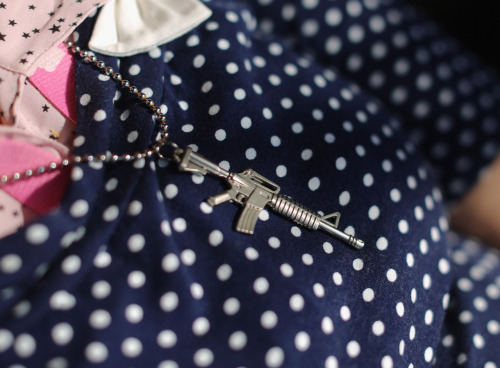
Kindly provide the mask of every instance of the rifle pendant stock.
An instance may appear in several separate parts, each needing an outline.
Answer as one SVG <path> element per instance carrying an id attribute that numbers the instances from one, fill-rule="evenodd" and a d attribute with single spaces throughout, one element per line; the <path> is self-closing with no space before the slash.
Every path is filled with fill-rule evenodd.
<path id="1" fill-rule="evenodd" d="M 310 230 L 321 230 L 355 249 L 361 249 L 365 246 L 363 241 L 338 229 L 338 224 L 340 216 L 338 212 L 323 216 L 307 208 L 288 197 L 279 193 L 280 187 L 251 169 L 247 169 L 240 173 L 233 173 L 226 170 L 193 151 L 189 146 L 185 149 L 176 148 L 173 154 L 173 158 L 180 170 L 203 176 L 209 173 L 225 180 L 231 187 L 227 190 L 206 200 L 209 205 L 215 206 L 228 201 L 233 201 L 243 206 L 242 211 L 236 223 L 236 231 L 252 235 L 260 212 L 267 206 L 274 212 Z"/>

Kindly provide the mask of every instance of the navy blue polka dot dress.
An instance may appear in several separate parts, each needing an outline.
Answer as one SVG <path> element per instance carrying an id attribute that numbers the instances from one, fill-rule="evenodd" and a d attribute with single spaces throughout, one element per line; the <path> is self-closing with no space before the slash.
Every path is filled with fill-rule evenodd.
<path id="1" fill-rule="evenodd" d="M 226 188 L 217 179 L 180 172 L 174 164 L 155 157 L 124 163 L 75 165 L 61 208 L 0 242 L 0 366 L 13 368 L 134 367 L 174 368 L 179 367 L 471 367 L 500 367 L 500 259 L 497 251 L 448 230 L 446 205 L 466 192 L 495 155 L 500 141 L 498 115 L 500 88 L 497 77 L 409 7 L 396 0 L 281 1 L 261 0 L 244 2 L 216 1 L 207 3 L 214 14 L 193 31 L 150 52 L 122 59 L 98 56 L 155 101 L 168 118 L 170 138 L 182 147 L 189 146 L 225 169 L 239 173 L 249 166 L 281 187 L 281 192 L 322 213 L 341 212 L 339 228 L 366 241 L 365 249 L 356 251 L 323 233 L 307 231 L 266 210 L 261 212 L 252 237 L 232 230 L 240 208 L 228 202 L 211 208 L 204 200 Z M 75 71 L 78 105 L 78 126 L 74 146 L 77 154 L 138 152 L 151 144 L 158 133 L 148 109 L 91 66 L 77 62 Z M 93 21 L 92 17 L 78 29 L 80 46 L 86 47 Z"/>

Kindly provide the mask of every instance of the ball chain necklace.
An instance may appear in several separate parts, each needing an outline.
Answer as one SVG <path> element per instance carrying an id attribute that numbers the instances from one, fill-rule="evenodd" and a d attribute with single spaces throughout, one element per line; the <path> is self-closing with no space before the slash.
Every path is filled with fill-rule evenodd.
<path id="1" fill-rule="evenodd" d="M 260 213 L 266 206 L 279 215 L 310 230 L 321 230 L 338 240 L 356 249 L 362 249 L 365 245 L 362 240 L 338 229 L 340 214 L 337 212 L 324 216 L 303 206 L 289 197 L 279 193 L 281 187 L 251 169 L 247 169 L 240 173 L 232 173 L 193 151 L 191 147 L 181 148 L 175 143 L 168 139 L 168 126 L 166 122 L 166 117 L 151 99 L 141 92 L 127 80 L 87 50 L 83 50 L 72 42 L 67 42 L 68 49 L 85 63 L 90 64 L 94 66 L 117 83 L 121 88 L 126 90 L 133 95 L 147 107 L 158 127 L 159 134 L 154 144 L 142 151 L 134 153 L 113 154 L 105 153 L 94 155 L 73 155 L 59 162 L 54 162 L 32 169 L 7 175 L 0 175 L 0 186 L 27 179 L 77 164 L 95 162 L 101 162 L 105 164 L 128 162 L 151 157 L 155 155 L 162 159 L 176 163 L 179 170 L 202 176 L 209 174 L 222 179 L 229 189 L 206 200 L 209 205 L 214 206 L 227 202 L 235 202 L 243 207 L 236 222 L 235 231 L 252 235 Z M 173 152 L 167 155 L 161 152 L 166 146 Z"/>

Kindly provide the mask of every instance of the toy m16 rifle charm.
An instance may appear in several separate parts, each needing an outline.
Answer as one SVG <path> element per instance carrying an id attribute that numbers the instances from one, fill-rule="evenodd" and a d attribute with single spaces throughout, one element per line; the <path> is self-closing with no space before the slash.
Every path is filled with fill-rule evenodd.
<path id="1" fill-rule="evenodd" d="M 337 212 L 324 216 L 310 210 L 286 196 L 279 194 L 280 187 L 251 169 L 246 170 L 240 173 L 232 173 L 194 152 L 189 147 L 185 149 L 176 148 L 173 154 L 173 160 L 177 163 L 180 170 L 203 176 L 209 173 L 224 179 L 231 188 L 220 194 L 207 198 L 208 205 L 215 206 L 228 201 L 234 201 L 244 207 L 236 223 L 236 230 L 243 233 L 252 234 L 260 212 L 267 206 L 274 212 L 310 230 L 322 230 L 335 238 L 356 249 L 361 249 L 365 246 L 362 240 L 338 230 L 338 223 L 341 215 Z"/>

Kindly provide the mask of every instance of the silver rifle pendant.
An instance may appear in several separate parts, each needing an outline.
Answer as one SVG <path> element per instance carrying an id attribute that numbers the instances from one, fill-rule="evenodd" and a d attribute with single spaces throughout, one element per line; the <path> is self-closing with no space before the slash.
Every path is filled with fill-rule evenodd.
<path id="1" fill-rule="evenodd" d="M 223 179 L 230 185 L 230 189 L 207 199 L 208 205 L 215 206 L 228 201 L 234 201 L 244 207 L 236 223 L 236 231 L 252 235 L 260 212 L 267 206 L 274 212 L 310 230 L 321 230 L 355 249 L 361 249 L 365 246 L 363 241 L 338 229 L 340 214 L 337 212 L 324 216 L 308 209 L 290 198 L 279 193 L 280 187 L 251 169 L 246 170 L 240 173 L 231 173 L 193 151 L 189 146 L 185 149 L 176 148 L 173 154 L 173 160 L 177 163 L 180 170 L 203 176 L 210 173 Z"/>

